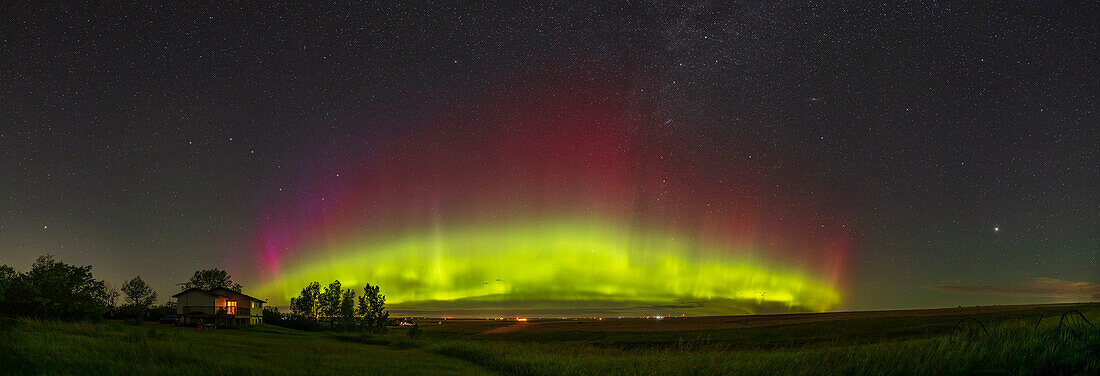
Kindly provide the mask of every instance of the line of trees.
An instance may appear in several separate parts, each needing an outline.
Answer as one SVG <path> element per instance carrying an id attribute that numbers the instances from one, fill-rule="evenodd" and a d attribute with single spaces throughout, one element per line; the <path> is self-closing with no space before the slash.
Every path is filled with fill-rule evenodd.
<path id="1" fill-rule="evenodd" d="M 28 272 L 19 272 L 7 265 L 0 265 L 0 316 L 69 320 L 99 320 L 105 318 L 123 318 L 139 323 L 149 317 L 157 318 L 176 313 L 176 302 L 168 302 L 160 306 L 152 306 L 159 295 L 139 276 L 124 283 L 119 291 L 112 288 L 104 281 L 95 279 L 91 272 L 91 266 L 74 266 L 58 261 L 51 255 L 39 256 Z M 334 281 L 323 289 L 318 282 L 312 282 L 304 288 L 299 296 L 291 299 L 290 314 L 281 314 L 276 307 L 264 307 L 264 322 L 302 329 L 354 330 L 368 332 L 384 332 L 389 320 L 389 314 L 385 307 L 385 297 L 378 286 L 367 284 L 358 297 L 356 290 L 343 288 L 339 281 Z M 226 271 L 218 269 L 197 270 L 189 281 L 182 285 L 184 289 L 195 287 L 209 290 L 220 286 L 241 292 L 242 285 L 234 282 Z M 119 306 L 120 290 L 125 303 Z"/>
<path id="2" fill-rule="evenodd" d="M 326 328 L 330 330 L 353 330 L 378 333 L 385 331 L 390 316 L 385 307 L 385 297 L 378 286 L 365 285 L 361 296 L 357 296 L 356 291 L 352 289 L 344 289 L 338 280 L 331 283 L 322 290 L 319 282 L 313 282 L 306 286 L 297 297 L 292 298 L 290 304 L 291 312 L 287 315 L 279 315 L 275 308 L 265 309 L 265 323 L 270 319 L 272 323 L 281 323 L 286 326 L 308 329 Z"/>
<path id="3" fill-rule="evenodd" d="M 37 257 L 29 271 L 19 272 L 9 265 L 0 265 L 0 316 L 27 317 L 42 319 L 76 320 L 125 319 L 138 324 L 147 318 L 158 318 L 176 313 L 176 303 L 171 301 L 159 306 L 153 306 L 157 298 L 156 292 L 139 276 L 124 283 L 121 289 L 114 289 L 104 281 L 95 279 L 91 271 L 91 266 L 77 266 L 67 264 L 56 259 L 51 254 Z M 225 287 L 240 291 L 242 285 L 233 282 L 226 271 L 218 269 L 196 271 L 185 286 L 209 289 L 217 287 Z M 125 301 L 119 305 L 120 290 Z"/>

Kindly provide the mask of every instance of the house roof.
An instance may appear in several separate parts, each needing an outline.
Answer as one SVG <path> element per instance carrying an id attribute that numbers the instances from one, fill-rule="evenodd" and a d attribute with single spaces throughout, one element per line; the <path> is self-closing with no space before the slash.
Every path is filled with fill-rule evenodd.
<path id="1" fill-rule="evenodd" d="M 211 292 L 218 291 L 225 291 L 245 297 L 250 299 L 254 301 L 263 302 L 267 302 L 264 300 L 262 300 L 245 294 L 238 291 L 236 291 L 222 287 L 221 287 L 210 290 Z"/>
<path id="2" fill-rule="evenodd" d="M 194 291 L 198 291 L 207 294 L 220 297 L 229 298 L 234 298 L 229 294 L 242 296 L 251 300 L 261 302 L 266 302 L 266 301 L 244 294 L 240 292 L 225 288 L 220 287 L 210 290 L 206 290 L 195 287 L 193 287 L 184 290 L 178 293 L 170 296 L 174 298 L 187 293 Z M 219 293 L 219 291 L 223 291 L 229 293 Z"/>
<path id="3" fill-rule="evenodd" d="M 172 297 L 177 297 L 184 294 L 194 291 L 198 291 L 210 295 L 224 297 L 229 298 L 231 297 L 226 295 L 213 292 L 211 289 L 210 291 L 201 289 L 196 287 L 192 287 L 184 290 L 178 293 L 171 296 Z"/>

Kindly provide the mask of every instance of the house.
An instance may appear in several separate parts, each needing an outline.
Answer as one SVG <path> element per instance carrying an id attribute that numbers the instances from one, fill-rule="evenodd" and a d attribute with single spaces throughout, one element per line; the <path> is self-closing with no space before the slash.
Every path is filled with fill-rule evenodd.
<path id="1" fill-rule="evenodd" d="M 190 288 L 171 296 L 177 299 L 177 312 L 183 323 L 188 324 L 196 323 L 201 320 L 208 324 L 217 325 L 254 325 L 262 323 L 262 306 L 265 301 L 225 288 L 217 288 L 210 290 L 206 290 L 198 288 Z"/>

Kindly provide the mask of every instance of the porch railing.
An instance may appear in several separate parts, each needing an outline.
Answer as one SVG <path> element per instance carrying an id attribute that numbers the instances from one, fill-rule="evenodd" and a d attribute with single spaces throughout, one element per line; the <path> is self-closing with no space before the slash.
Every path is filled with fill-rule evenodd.
<path id="1" fill-rule="evenodd" d="M 231 306 L 225 307 L 203 306 L 183 306 L 181 311 L 183 315 L 201 315 L 212 316 L 216 315 L 237 316 L 250 316 L 250 307 L 235 307 Z"/>

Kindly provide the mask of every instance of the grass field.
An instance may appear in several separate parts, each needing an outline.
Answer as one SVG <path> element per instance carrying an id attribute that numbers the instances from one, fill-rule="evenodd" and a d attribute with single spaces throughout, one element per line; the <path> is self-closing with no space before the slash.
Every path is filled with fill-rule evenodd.
<path id="1" fill-rule="evenodd" d="M 328 334 L 297 331 L 266 325 L 248 329 L 232 330 L 228 329 L 199 331 L 195 329 L 149 324 L 140 326 L 118 323 L 69 323 L 16 320 L 0 336 L 0 374 L 25 375 L 304 375 L 484 375 L 493 373 L 471 363 L 446 356 L 398 346 L 363 345 L 339 340 Z"/>
<path id="2" fill-rule="evenodd" d="M 0 336 L 0 371 L 9 374 L 240 374 L 248 375 L 317 374 L 434 374 L 584 375 L 601 374 L 651 375 L 890 374 L 1100 374 L 1100 327 L 1090 326 L 1077 317 L 1058 326 L 1062 313 L 1076 309 L 1095 325 L 1100 321 L 1100 304 L 1012 306 L 962 308 L 956 309 L 654 319 L 492 321 L 484 320 L 420 320 L 426 334 L 422 340 L 409 340 L 399 328 L 383 336 L 302 332 L 264 325 L 252 329 L 207 331 L 154 325 L 135 326 L 118 323 L 68 323 L 8 320 Z"/>

